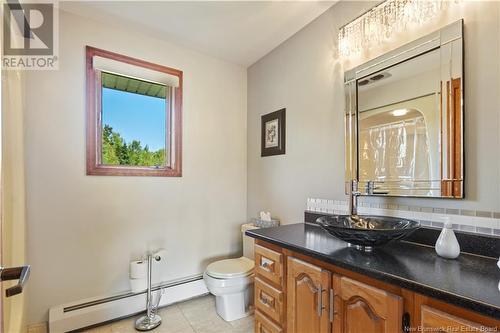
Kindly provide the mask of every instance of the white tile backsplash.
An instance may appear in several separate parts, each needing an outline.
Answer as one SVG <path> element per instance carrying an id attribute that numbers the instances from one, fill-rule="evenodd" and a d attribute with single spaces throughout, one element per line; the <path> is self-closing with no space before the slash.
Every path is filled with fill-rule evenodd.
<path id="1" fill-rule="evenodd" d="M 441 208 L 420 207 L 403 205 L 399 206 L 395 204 L 370 204 L 364 203 L 358 207 L 359 214 L 365 214 L 389 216 L 412 219 L 420 221 L 423 226 L 430 226 L 438 228 L 442 227 L 445 221 L 445 218 L 449 218 L 450 222 L 454 225 L 455 229 L 471 232 L 496 235 L 500 234 L 500 218 L 493 218 L 500 216 L 498 213 L 485 214 L 484 211 L 477 215 L 475 211 L 466 210 L 462 216 L 460 210 L 453 210 Z M 336 200 L 326 199 L 308 198 L 306 211 L 317 212 L 331 214 L 348 214 L 348 202 L 345 200 Z"/>

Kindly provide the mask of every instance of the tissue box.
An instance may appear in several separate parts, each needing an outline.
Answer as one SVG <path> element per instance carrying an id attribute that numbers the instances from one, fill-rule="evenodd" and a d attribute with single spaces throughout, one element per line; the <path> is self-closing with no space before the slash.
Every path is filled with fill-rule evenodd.
<path id="1" fill-rule="evenodd" d="M 280 224 L 279 220 L 272 219 L 271 221 L 265 221 L 257 218 L 253 218 L 252 221 L 254 225 L 261 228 L 274 227 L 278 226 Z"/>

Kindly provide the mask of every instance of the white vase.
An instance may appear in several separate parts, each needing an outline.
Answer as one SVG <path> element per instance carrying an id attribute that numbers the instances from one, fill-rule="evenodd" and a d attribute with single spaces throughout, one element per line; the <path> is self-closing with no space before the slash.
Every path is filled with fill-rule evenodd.
<path id="1" fill-rule="evenodd" d="M 450 259 L 454 259 L 458 257 L 460 253 L 460 247 L 456 237 L 452 228 L 452 224 L 448 221 L 446 222 L 436 243 L 435 248 L 438 255 L 444 258 Z"/>

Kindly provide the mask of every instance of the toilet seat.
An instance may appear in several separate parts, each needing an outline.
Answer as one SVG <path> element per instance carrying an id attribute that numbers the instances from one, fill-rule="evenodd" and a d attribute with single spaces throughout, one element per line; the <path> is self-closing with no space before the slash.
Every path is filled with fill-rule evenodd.
<path id="1" fill-rule="evenodd" d="M 206 271 L 203 275 L 204 280 L 208 288 L 214 295 L 219 296 L 217 295 L 231 294 L 236 292 L 240 292 L 244 289 L 250 284 L 253 284 L 254 280 L 253 274 L 237 278 L 223 279 L 209 276 Z"/>
<path id="2" fill-rule="evenodd" d="M 236 259 L 228 259 L 217 261 L 213 263 L 209 264 L 206 270 L 206 274 L 213 278 L 222 279 L 230 279 L 244 277 L 252 274 L 254 266 L 254 261 L 249 259 L 245 257 L 241 257 Z"/>

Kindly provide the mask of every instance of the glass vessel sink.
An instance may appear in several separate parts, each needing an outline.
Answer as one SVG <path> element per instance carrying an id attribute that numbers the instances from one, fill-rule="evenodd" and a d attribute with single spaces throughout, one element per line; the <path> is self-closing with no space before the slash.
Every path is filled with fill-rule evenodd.
<path id="1" fill-rule="evenodd" d="M 349 243 L 349 245 L 365 251 L 372 251 L 374 246 L 382 245 L 390 241 L 404 238 L 416 230 L 420 227 L 420 223 L 416 221 L 401 218 L 381 216 L 357 215 L 337 215 L 333 216 L 324 216 L 317 219 L 316 222 L 332 235 Z"/>

